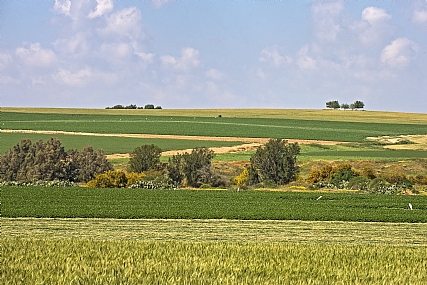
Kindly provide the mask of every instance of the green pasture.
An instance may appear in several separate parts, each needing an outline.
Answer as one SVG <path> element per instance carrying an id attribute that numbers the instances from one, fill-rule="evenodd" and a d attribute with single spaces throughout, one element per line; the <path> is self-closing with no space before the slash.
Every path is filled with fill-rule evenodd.
<path id="1" fill-rule="evenodd" d="M 219 118 L 210 117 L 168 116 L 118 115 L 63 114 L 25 113 L 3 112 L 2 117 L 2 129 L 48 130 L 80 132 L 107 133 L 164 134 L 177 135 L 245 137 L 300 139 L 324 140 L 350 142 L 363 142 L 369 136 L 413 134 L 427 134 L 427 128 L 422 124 L 377 123 L 371 122 L 328 121 L 312 119 L 310 120 L 296 119 L 256 118 L 223 117 Z"/>
<path id="2" fill-rule="evenodd" d="M 300 109 L 199 109 L 174 109 L 146 110 L 140 109 L 136 110 L 94 109 L 62 108 L 24 108 L 2 107 L 0 109 L 2 113 L 10 112 L 19 113 L 63 114 L 80 115 L 110 115 L 141 116 L 162 116 L 177 117 L 181 116 L 196 117 L 208 117 L 213 118 L 219 116 L 233 118 L 264 118 L 287 119 L 310 120 L 332 121 L 355 122 L 392 123 L 402 124 L 402 123 L 427 125 L 427 114 L 419 113 L 386 112 L 382 111 L 354 111 L 332 110 Z"/>
<path id="3" fill-rule="evenodd" d="M 10 217 L 103 218 L 156 218 L 179 219 L 232 219 L 255 220 L 293 220 L 399 222 L 427 222 L 427 196 L 417 196 L 379 195 L 338 193 L 253 191 L 217 190 L 159 190 L 125 189 L 57 188 L 30 187 L 2 187 L 2 217 Z M 408 203 L 413 204 L 414 210 L 409 210 Z M 322 199 L 316 200 L 322 194 Z"/>
<path id="4" fill-rule="evenodd" d="M 24 138 L 29 139 L 34 142 L 40 140 L 46 141 L 52 137 L 58 138 L 62 143 L 65 149 L 81 149 L 87 145 L 91 145 L 95 149 L 104 149 L 105 154 L 124 153 L 130 153 L 137 147 L 146 144 L 154 144 L 160 147 L 163 151 L 189 149 L 197 147 L 218 147 L 239 145 L 243 142 L 215 141 L 185 140 L 179 139 L 166 139 L 144 138 L 109 137 L 77 135 L 65 135 L 57 134 L 53 135 L 41 134 L 4 133 L 3 133 L 1 133 L 0 154 L 4 153 L 18 143 Z"/>
<path id="5" fill-rule="evenodd" d="M 427 152 L 420 150 L 396 150 L 383 148 L 375 146 L 369 147 L 370 146 L 357 147 L 359 146 L 337 145 L 300 145 L 301 152 L 298 156 L 298 162 L 304 162 L 312 160 L 339 161 L 361 160 L 366 161 L 391 161 L 411 159 L 427 159 Z M 219 161 L 249 161 L 250 158 L 256 151 L 247 151 L 245 152 L 218 154 L 214 157 L 214 160 Z"/>

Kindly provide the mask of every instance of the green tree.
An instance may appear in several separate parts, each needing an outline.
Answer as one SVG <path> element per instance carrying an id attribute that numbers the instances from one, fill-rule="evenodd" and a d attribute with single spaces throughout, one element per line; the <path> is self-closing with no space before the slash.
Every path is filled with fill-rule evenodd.
<path id="1" fill-rule="evenodd" d="M 144 109 L 155 109 L 154 105 L 152 104 L 146 104 L 144 107 Z"/>
<path id="2" fill-rule="evenodd" d="M 174 155 L 168 159 L 168 163 L 166 167 L 167 174 L 170 179 L 177 184 L 181 184 L 184 178 L 183 170 L 183 166 L 182 155 L 178 154 Z"/>
<path id="3" fill-rule="evenodd" d="M 351 109 L 363 109 L 365 105 L 362 101 L 356 101 L 352 104 L 353 108 Z"/>
<path id="4" fill-rule="evenodd" d="M 67 150 L 68 160 L 69 164 L 68 165 L 70 176 L 68 180 L 80 182 L 87 182 L 90 180 L 94 179 L 97 174 L 103 173 L 109 170 L 113 170 L 111 163 L 107 160 L 106 156 L 102 150 L 95 151 L 92 146 L 89 145 L 85 147 L 81 151 L 73 149 Z"/>
<path id="5" fill-rule="evenodd" d="M 278 185 L 286 184 L 296 179 L 299 169 L 297 165 L 297 155 L 301 152 L 298 143 L 288 143 L 288 141 L 280 139 L 271 139 L 262 147 L 258 148 L 255 154 L 250 158 L 250 165 L 248 169 L 248 183 L 271 181 Z"/>
<path id="6" fill-rule="evenodd" d="M 349 104 L 345 103 L 341 104 L 341 109 L 342 109 L 346 110 L 350 108 Z"/>
<path id="7" fill-rule="evenodd" d="M 203 184 L 208 184 L 211 182 L 212 174 L 211 165 L 211 161 L 214 156 L 214 152 L 206 147 L 202 147 L 193 149 L 191 153 L 184 153 L 182 156 L 182 170 L 188 186 L 195 187 L 199 187 Z"/>
<path id="8" fill-rule="evenodd" d="M 339 102 L 335 100 L 336 101 L 332 101 L 326 102 L 326 107 L 332 109 L 339 109 L 340 107 L 340 106 Z"/>
<path id="9" fill-rule="evenodd" d="M 143 172 L 152 169 L 156 169 L 160 162 L 161 151 L 162 152 L 161 148 L 153 144 L 149 145 L 143 145 L 134 149 L 134 151 L 130 154 L 130 158 L 129 162 L 128 167 L 129 172 Z"/>

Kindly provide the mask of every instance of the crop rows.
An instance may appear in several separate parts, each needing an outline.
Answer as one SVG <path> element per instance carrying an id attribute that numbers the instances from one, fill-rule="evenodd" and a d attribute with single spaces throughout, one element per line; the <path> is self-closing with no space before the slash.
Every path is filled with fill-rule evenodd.
<path id="1" fill-rule="evenodd" d="M 409 222 L 427 222 L 427 196 L 371 195 L 365 194 L 298 192 L 242 191 L 180 190 L 107 189 L 21 187 L 5 186 L 2 190 L 2 217 L 75 217 L 122 218 L 162 218 L 215 219 L 286 220 L 352 221 Z M 413 205 L 414 210 L 408 210 L 409 202 Z M 317 201 L 319 195 L 324 196 Z"/>
<path id="2" fill-rule="evenodd" d="M 175 241 L 136 241 L 68 239 L 27 239 L 3 238 L 2 243 L 3 268 L 2 280 L 7 280 L 7 284 L 22 284 L 23 279 L 28 284 L 424 284 L 427 271 L 427 247 L 397 247 L 384 245 L 370 246 L 339 244 L 327 245 L 288 243 L 234 243 L 202 242 L 192 243 Z"/>
<path id="3" fill-rule="evenodd" d="M 114 115 L 81 115 L 59 114 L 32 114 L 7 112 L 2 115 L 3 129 L 55 130 L 81 132 L 118 133 L 136 133 L 182 135 L 218 136 L 275 138 L 328 140 L 354 142 L 362 142 L 366 137 L 371 136 L 413 134 L 426 134 L 427 132 L 424 125 L 416 124 L 404 124 L 370 123 L 309 120 L 258 118 L 212 118 L 200 117 L 138 116 Z"/>
<path id="4" fill-rule="evenodd" d="M 122 153 L 130 153 L 137 147 L 146 144 L 154 144 L 160 147 L 164 151 L 172 150 L 189 149 L 197 147 L 215 147 L 232 146 L 242 144 L 241 142 L 217 141 L 184 140 L 176 139 L 165 139 L 143 138 L 110 137 L 90 136 L 65 135 L 57 134 L 54 135 L 34 134 L 6 133 L 2 133 L 2 142 L 0 146 L 0 154 L 5 152 L 16 144 L 20 142 L 22 138 L 27 138 L 34 142 L 41 140 L 46 141 L 52 137 L 58 138 L 66 149 L 82 149 L 85 145 L 90 145 L 95 149 L 104 149 L 105 154 Z"/>

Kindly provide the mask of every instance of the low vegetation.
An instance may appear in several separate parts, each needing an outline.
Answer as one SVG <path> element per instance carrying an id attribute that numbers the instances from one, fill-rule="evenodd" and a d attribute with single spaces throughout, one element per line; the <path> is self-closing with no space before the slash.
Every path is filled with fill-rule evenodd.
<path id="1" fill-rule="evenodd" d="M 308 191 L 304 192 L 254 191 L 200 190 L 156 190 L 121 188 L 110 188 L 100 189 L 94 188 L 22 187 L 4 186 L 2 190 L 2 217 L 77 217 L 88 218 L 92 217 L 107 218 L 161 218 L 176 219 L 180 218 L 197 219 L 234 219 L 257 220 L 304 220 L 403 222 L 427 222 L 427 197 L 420 195 L 380 195 L 319 192 Z M 412 211 L 409 207 L 409 202 L 413 207 Z"/>
<path id="2" fill-rule="evenodd" d="M 192 284 L 200 283 L 217 284 L 325 284 L 335 283 L 356 284 L 424 284 L 427 265 L 426 247 L 399 247 L 383 245 L 365 246 L 346 244 L 333 244 L 277 243 L 236 243 L 200 242 L 192 243 L 176 241 L 138 241 L 66 239 L 25 239 L 7 238 L 2 240 L 3 248 L 3 280 L 8 280 L 8 284 L 21 284 L 22 280 L 26 280 L 26 284 Z"/>

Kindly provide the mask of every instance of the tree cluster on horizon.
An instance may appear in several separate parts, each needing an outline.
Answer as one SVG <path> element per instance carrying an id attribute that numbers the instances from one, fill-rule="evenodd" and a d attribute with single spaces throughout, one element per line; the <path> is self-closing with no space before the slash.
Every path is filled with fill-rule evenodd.
<path id="1" fill-rule="evenodd" d="M 341 109 L 345 110 L 350 109 L 354 110 L 357 109 L 363 109 L 365 105 L 362 101 L 358 101 L 358 100 L 351 104 L 346 103 L 340 104 L 339 101 L 336 100 L 332 101 L 326 102 L 326 108 L 331 109 Z"/>

